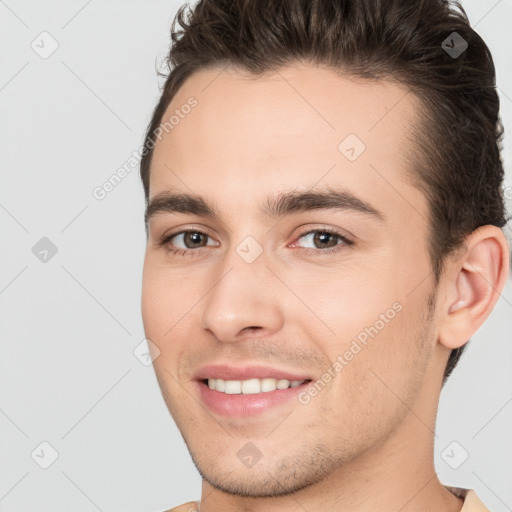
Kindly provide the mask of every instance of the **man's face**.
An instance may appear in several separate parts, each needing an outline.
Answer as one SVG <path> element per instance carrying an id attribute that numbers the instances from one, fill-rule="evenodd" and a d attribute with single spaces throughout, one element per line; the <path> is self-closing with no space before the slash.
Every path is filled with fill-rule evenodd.
<path id="1" fill-rule="evenodd" d="M 218 489 L 255 496 L 284 493 L 304 487 L 345 468 L 398 435 L 413 437 L 426 428 L 409 411 L 426 406 L 425 380 L 431 373 L 436 328 L 428 316 L 427 299 L 432 290 L 432 275 L 427 249 L 427 203 L 422 193 L 410 184 L 411 165 L 405 155 L 411 145 L 407 137 L 415 120 L 416 99 L 403 88 L 385 81 L 364 82 L 337 76 L 330 70 L 311 66 L 281 68 L 278 74 L 256 79 L 242 72 L 214 69 L 195 73 L 184 83 L 165 114 L 164 123 L 179 109 L 179 122 L 156 145 L 151 169 L 150 200 L 166 193 L 193 195 L 212 205 L 219 217 L 206 216 L 203 212 L 156 209 L 149 219 L 149 236 L 144 267 L 142 309 L 146 335 L 161 351 L 153 363 L 163 396 L 203 478 Z M 322 193 L 338 191 L 340 207 L 301 209 L 312 201 L 285 202 L 282 209 L 269 216 L 268 207 L 289 193 Z M 210 388 L 204 382 L 210 375 L 221 388 L 236 392 L 241 380 L 244 391 L 258 391 L 261 378 L 307 382 L 290 388 L 237 395 Z M 192 96 L 198 101 L 194 109 L 182 108 Z"/>

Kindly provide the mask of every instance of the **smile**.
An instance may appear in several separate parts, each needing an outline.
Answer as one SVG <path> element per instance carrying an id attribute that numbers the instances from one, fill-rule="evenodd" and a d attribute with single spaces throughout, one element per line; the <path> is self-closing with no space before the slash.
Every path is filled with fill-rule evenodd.
<path id="1" fill-rule="evenodd" d="M 270 392 L 278 390 L 282 390 L 299 386 L 307 380 L 296 380 L 290 381 L 286 379 L 264 378 L 263 379 L 255 378 L 244 380 L 226 380 L 222 379 L 208 378 L 207 383 L 209 388 L 226 394 L 254 394 Z"/>
<path id="2" fill-rule="evenodd" d="M 223 417 L 234 418 L 246 418 L 258 416 L 272 410 L 278 410 L 279 406 L 287 404 L 298 404 L 297 395 L 301 392 L 311 383 L 311 379 L 301 380 L 293 380 L 269 378 L 253 378 L 245 380 L 230 380 L 210 378 L 196 381 L 199 400 L 212 412 Z"/>

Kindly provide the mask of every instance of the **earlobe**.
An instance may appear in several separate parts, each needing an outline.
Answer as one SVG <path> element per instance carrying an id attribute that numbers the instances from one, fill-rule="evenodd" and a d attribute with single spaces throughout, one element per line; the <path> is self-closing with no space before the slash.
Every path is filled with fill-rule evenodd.
<path id="1" fill-rule="evenodd" d="M 497 227 L 488 225 L 480 227 L 471 234 L 466 240 L 464 249 L 456 261 L 449 263 L 449 269 L 446 273 L 444 286 L 447 287 L 446 299 L 443 306 L 442 318 L 440 322 L 439 341 L 443 346 L 452 349 L 459 348 L 469 340 L 488 317 L 495 305 L 505 284 L 509 268 L 509 254 L 507 241 L 502 231 Z"/>

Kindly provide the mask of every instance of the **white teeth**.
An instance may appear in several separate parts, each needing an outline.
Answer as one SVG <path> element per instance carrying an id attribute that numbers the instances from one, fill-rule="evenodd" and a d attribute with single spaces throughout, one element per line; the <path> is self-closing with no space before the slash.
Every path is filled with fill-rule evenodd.
<path id="1" fill-rule="evenodd" d="M 276 384 L 276 379 L 270 378 L 263 378 L 265 379 L 261 379 L 261 390 L 262 392 L 266 392 L 273 391 L 277 389 Z"/>
<path id="2" fill-rule="evenodd" d="M 286 389 L 289 387 L 296 387 L 306 381 L 302 380 L 291 381 L 284 379 L 279 379 L 267 378 L 259 379 L 255 378 L 242 381 L 238 380 L 227 380 L 208 378 L 208 387 L 213 390 L 219 391 L 228 394 L 256 394 L 262 392 L 268 392 L 272 391 Z"/>
<path id="3" fill-rule="evenodd" d="M 261 390 L 260 383 L 259 379 L 253 378 L 255 379 L 251 379 L 247 380 L 241 382 L 241 390 L 242 394 L 253 394 L 260 393 Z"/>
<path id="4" fill-rule="evenodd" d="M 223 391 L 227 394 L 240 394 L 241 392 L 241 381 L 225 381 L 225 391 Z"/>
<path id="5" fill-rule="evenodd" d="M 290 383 L 291 382 L 285 379 L 280 379 L 282 380 L 278 380 L 276 385 L 277 387 L 277 389 L 285 389 L 289 387 Z"/>
<path id="6" fill-rule="evenodd" d="M 218 391 L 225 392 L 225 381 L 221 379 L 208 379 L 208 382 L 213 381 L 215 384 L 213 389 L 215 389 Z"/>

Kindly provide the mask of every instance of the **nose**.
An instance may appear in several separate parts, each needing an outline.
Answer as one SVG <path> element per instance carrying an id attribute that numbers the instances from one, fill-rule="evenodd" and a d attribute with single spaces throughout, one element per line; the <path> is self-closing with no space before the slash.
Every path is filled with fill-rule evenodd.
<path id="1" fill-rule="evenodd" d="M 240 341 L 249 337 L 271 336 L 282 328 L 284 320 L 283 312 L 280 305 L 279 282 L 271 270 L 265 265 L 265 259 L 262 254 L 255 262 L 247 263 L 234 252 L 226 258 L 219 272 L 212 276 L 211 290 L 202 302 L 204 307 L 201 319 L 202 328 L 208 330 L 220 341 L 228 343 Z"/>

